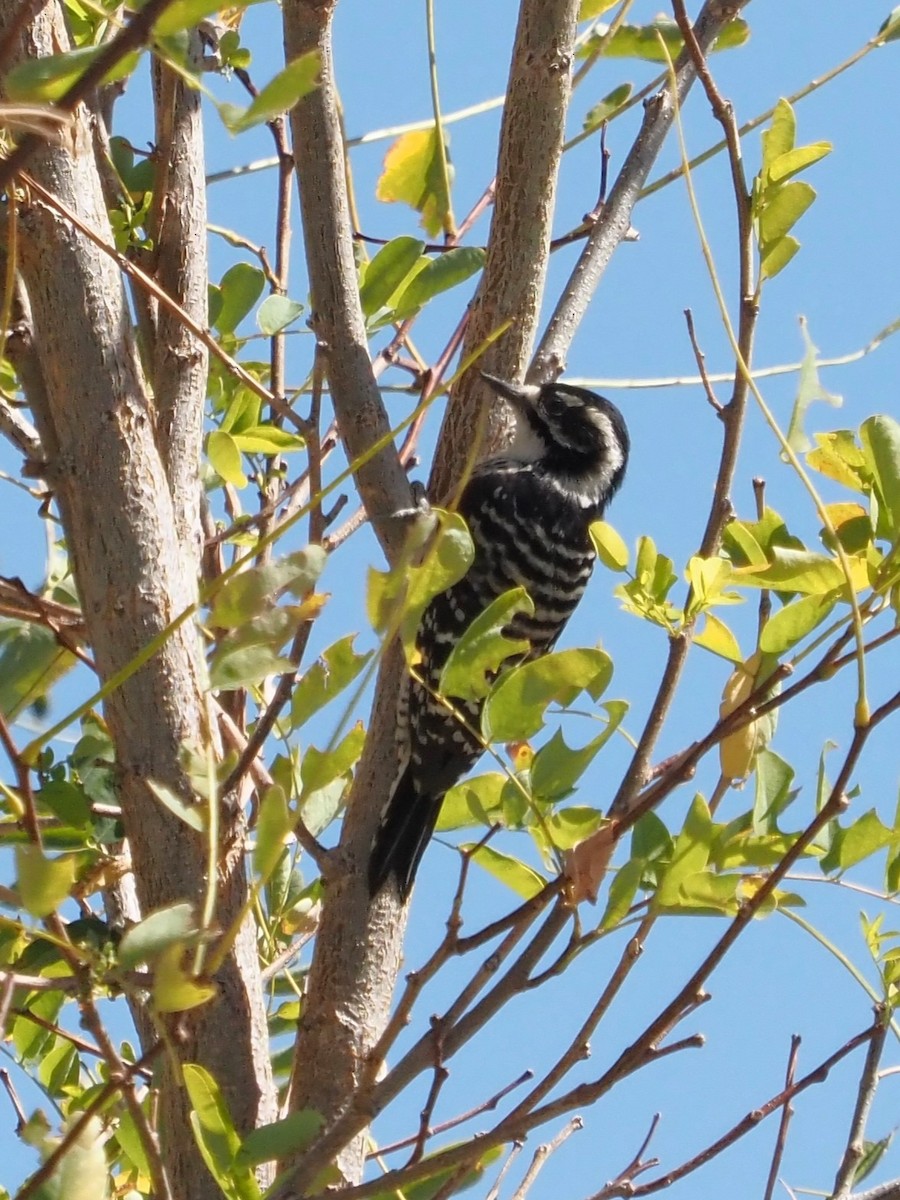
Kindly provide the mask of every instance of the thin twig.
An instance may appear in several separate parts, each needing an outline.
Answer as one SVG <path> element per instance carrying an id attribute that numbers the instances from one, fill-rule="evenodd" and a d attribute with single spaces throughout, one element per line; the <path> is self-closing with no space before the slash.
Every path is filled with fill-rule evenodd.
<path id="1" fill-rule="evenodd" d="M 276 396 L 225 351 L 208 331 L 200 326 L 147 274 L 82 221 L 75 212 L 30 176 L 23 176 L 26 186 L 37 195 L 52 209 L 59 213 L 98 248 L 115 262 L 121 271 L 138 284 L 178 318 L 191 333 L 216 357 L 224 364 L 225 368 L 298 430 L 305 435 L 305 424 L 281 397 Z M 4 164 L 0 161 L 0 170 Z"/>
<path id="2" fill-rule="evenodd" d="M 575 1115 L 567 1123 L 548 1143 L 544 1143 L 538 1146 L 520 1185 L 513 1194 L 511 1200 L 524 1200 L 541 1170 L 553 1153 L 573 1134 L 583 1129 L 583 1121 L 581 1117 Z"/>
<path id="3" fill-rule="evenodd" d="M 688 308 L 683 311 L 692 348 L 698 367 L 703 387 L 711 407 L 721 415 L 723 407 L 715 396 L 706 371 L 705 356 L 698 343 L 695 331 L 692 309 Z"/>
<path id="4" fill-rule="evenodd" d="M 449 1072 L 443 1061 L 443 1044 L 437 1024 L 437 1019 L 433 1018 L 432 1024 L 435 1030 L 433 1041 L 434 1062 L 432 1080 L 425 1104 L 420 1114 L 419 1127 L 408 1163 L 410 1165 L 420 1161 L 424 1154 L 429 1137 L 432 1117 L 440 1093 L 449 1076 Z"/>
<path id="5" fill-rule="evenodd" d="M 607 1183 L 601 1191 L 593 1194 L 588 1200 L 601 1200 L 613 1190 L 619 1188 L 626 1188 L 632 1185 L 635 1178 L 646 1171 L 658 1165 L 659 1161 L 656 1157 L 644 1160 L 644 1155 L 660 1122 L 660 1113 L 655 1113 L 652 1119 L 646 1136 L 630 1162 L 620 1172 L 616 1179 Z"/>
<path id="6" fill-rule="evenodd" d="M 794 1111 L 790 1100 L 786 1100 L 783 1106 L 763 1200 L 772 1200 L 786 1144 L 788 1130 Z M 785 1077 L 785 1088 L 793 1088 L 796 1067 L 801 1039 L 798 1035 L 792 1035 Z"/>
<path id="7" fill-rule="evenodd" d="M 851 1192 L 858 1167 L 865 1153 L 866 1145 L 865 1140 L 866 1126 L 877 1087 L 879 1066 L 890 1024 L 890 1011 L 886 1006 L 878 1005 L 875 1011 L 875 1023 L 858 1085 L 855 1107 L 851 1121 L 845 1150 L 835 1178 L 832 1193 L 832 1200 L 847 1200 Z"/>
<path id="8" fill-rule="evenodd" d="M 533 1078 L 533 1070 L 527 1069 L 517 1078 L 502 1088 L 487 1100 L 471 1109 L 444 1122 L 429 1128 L 428 1134 L 429 1138 L 442 1134 L 481 1115 L 486 1112 L 495 1110 L 500 1102 L 514 1090 Z M 408 1147 L 414 1144 L 418 1136 L 416 1133 L 389 1145 L 379 1148 L 368 1155 L 369 1158 L 381 1157 Z"/>

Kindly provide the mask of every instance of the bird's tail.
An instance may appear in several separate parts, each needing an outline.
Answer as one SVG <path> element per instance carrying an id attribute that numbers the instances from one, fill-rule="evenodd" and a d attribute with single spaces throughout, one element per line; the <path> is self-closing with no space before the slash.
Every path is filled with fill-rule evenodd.
<path id="1" fill-rule="evenodd" d="M 419 794 L 414 785 L 410 768 L 407 766 L 394 789 L 374 839 L 369 864 L 369 894 L 374 898 L 390 877 L 394 878 L 401 901 L 405 903 L 412 888 L 418 866 L 434 830 L 443 798 Z"/>

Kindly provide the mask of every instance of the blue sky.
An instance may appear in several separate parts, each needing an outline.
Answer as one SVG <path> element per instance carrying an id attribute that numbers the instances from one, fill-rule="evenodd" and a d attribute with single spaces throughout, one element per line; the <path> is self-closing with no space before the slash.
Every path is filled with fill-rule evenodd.
<path id="1" fill-rule="evenodd" d="M 666 1059 L 630 1080 L 585 1116 L 585 1128 L 552 1158 L 531 1193 L 532 1200 L 588 1196 L 626 1165 L 657 1110 L 663 1117 L 651 1149 L 668 1169 L 692 1154 L 780 1087 L 791 1033 L 802 1033 L 801 1073 L 867 1024 L 870 1004 L 857 984 L 819 944 L 780 916 L 755 925 L 710 983 L 714 998 L 678 1031 L 705 1033 L 707 1046 Z M 690 306 L 710 371 L 728 370 L 730 359 L 682 182 L 641 203 L 633 219 L 640 240 L 621 246 L 571 350 L 567 375 L 598 380 L 626 414 L 634 443 L 629 477 L 609 516 L 629 544 L 648 533 L 680 568 L 698 545 L 720 441 L 718 423 L 698 386 L 643 389 L 640 380 L 696 373 L 682 313 Z M 823 358 L 849 355 L 900 314 L 900 250 L 895 232 L 898 201 L 897 46 L 889 45 L 797 105 L 798 142 L 831 141 L 834 152 L 806 174 L 819 197 L 797 228 L 802 252 L 764 291 L 755 358 L 759 366 L 796 362 L 803 352 L 797 319 L 802 313 Z M 746 46 L 713 59 L 714 75 L 742 123 L 840 63 L 872 37 L 890 8 L 869 1 L 841 6 L 839 21 L 821 3 L 756 1 L 745 10 L 753 34 Z M 349 137 L 431 115 L 423 4 L 342 1 L 336 21 L 336 61 Z M 602 942 L 557 982 L 522 1000 L 455 1061 L 436 1120 L 469 1108 L 530 1066 L 538 1071 L 578 1023 L 621 951 L 622 935 Z M 661 920 L 578 1078 L 594 1079 L 674 993 L 725 927 L 719 920 Z M 503 89 L 517 7 L 509 0 L 436 4 L 438 68 L 445 114 L 498 95 Z M 631 701 L 628 730 L 638 733 L 666 653 L 664 636 L 620 611 L 612 576 L 600 569 L 565 639 L 571 645 L 602 641 L 616 662 L 611 694 Z M 840 1156 L 861 1058 L 859 1054 L 798 1101 L 781 1175 L 794 1187 L 829 1188 Z M 846 681 L 839 679 L 783 713 L 773 747 L 794 763 L 809 813 L 819 754 L 827 738 L 845 749 L 851 733 Z M 757 411 L 750 411 L 733 498 L 739 514 L 753 513 L 752 477 L 766 478 L 768 500 L 803 538 L 815 540 L 818 522 Z M 898 338 L 853 365 L 822 370 L 825 387 L 844 396 L 841 411 L 813 410 L 814 427 L 857 427 L 871 412 L 897 412 Z M 777 1117 L 708 1168 L 668 1191 L 673 1198 L 762 1196 Z M 333 596 L 316 632 L 316 651 L 352 628 L 373 645 L 358 603 L 365 568 L 379 559 L 372 539 L 363 530 L 331 561 L 322 584 Z M 695 650 L 658 757 L 681 748 L 711 724 L 728 671 L 722 661 Z M 413 903 L 406 963 L 413 968 L 440 936 L 458 859 L 438 844 L 429 850 Z M 451 127 L 455 212 L 463 216 L 490 179 L 499 118 L 496 110 Z M 210 219 L 272 246 L 274 174 L 269 171 L 210 189 Z M 704 223 L 734 313 L 735 221 L 725 159 L 721 155 L 694 175 Z M 372 198 L 388 140 L 352 151 L 354 182 L 365 232 L 382 237 L 418 233 L 415 213 Z M 878 902 L 820 884 L 807 886 L 807 916 L 857 963 L 866 965 L 856 914 Z M 34 584 L 41 576 L 42 548 L 32 507 L 6 485 L 7 524 L 0 569 Z M 555 232 L 571 229 L 596 200 L 598 149 L 592 138 L 564 158 Z M 898 764 L 889 729 L 874 737 L 860 772 L 860 811 L 873 805 L 890 820 L 897 796 Z M 570 137 L 587 110 L 618 83 L 649 81 L 652 67 L 617 59 L 595 69 L 572 102 Z M 253 77 L 260 84 L 277 71 L 281 42 L 276 12 L 262 5 L 245 18 L 244 41 L 254 50 Z M 210 171 L 265 157 L 272 151 L 265 129 L 234 140 L 209 113 Z M 465 301 L 461 289 L 416 325 L 415 341 L 427 359 L 439 352 Z M 622 741 L 609 745 L 584 780 L 585 802 L 605 804 L 628 757 Z M 698 89 L 687 106 L 684 125 L 691 155 L 720 136 Z M 472 929 L 509 903 L 499 886 L 476 874 L 467 905 Z M 428 1082 L 375 1131 L 386 1142 L 413 1130 Z M 897 1121 L 897 1083 L 888 1078 L 880 1090 L 869 1133 L 882 1137 Z M 795 374 L 765 381 L 765 397 L 786 425 L 796 388 Z M 137 84 L 122 104 L 126 130 L 138 145 L 150 137 Z M 695 789 L 709 793 L 716 775 L 709 766 L 661 814 L 675 829 Z M 629 147 L 639 116 L 634 112 L 609 130 L 613 176 Z M 873 698 L 886 699 L 896 678 L 890 649 L 872 671 Z M 548 284 L 549 306 L 572 268 L 577 249 L 555 255 Z M 291 295 L 306 298 L 299 224 L 295 220 Z M 292 338 L 290 369 L 297 382 L 308 365 L 309 338 Z M 755 616 L 749 604 L 734 624 L 749 651 Z M 236 257 L 213 238 L 214 278 Z M 758 165 L 759 133 L 744 140 L 749 176 Z M 414 1033 L 441 1004 L 436 992 L 423 999 Z M 673 136 L 651 178 L 680 160 Z M 637 1 L 631 20 L 650 20 L 660 5 Z M 16 1151 L 9 1183 L 31 1168 L 30 1158 Z M 239 85 L 216 81 L 216 94 L 241 102 Z M 575 721 L 565 727 L 575 742 L 589 731 Z M 425 455 L 436 433 L 436 412 L 422 442 Z M 725 800 L 724 814 L 738 812 L 744 796 Z M 329 737 L 328 718 L 313 736 L 323 746 Z M 0 465 L 11 470 L 16 460 L 3 447 Z M 488 225 L 482 220 L 471 240 L 483 242 Z M 883 1175 L 900 1174 L 895 1154 Z M 399 420 L 407 401 L 390 400 Z M 897 1058 L 890 1042 L 884 1065 Z"/>

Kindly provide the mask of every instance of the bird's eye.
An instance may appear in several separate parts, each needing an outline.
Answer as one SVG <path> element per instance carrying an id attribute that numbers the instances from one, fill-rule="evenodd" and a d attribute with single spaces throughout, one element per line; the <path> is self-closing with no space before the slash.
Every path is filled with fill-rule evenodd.
<path id="1" fill-rule="evenodd" d="M 560 398 L 553 396 L 547 396 L 544 401 L 544 409 L 548 416 L 555 418 L 561 417 L 568 410 L 568 405 Z"/>

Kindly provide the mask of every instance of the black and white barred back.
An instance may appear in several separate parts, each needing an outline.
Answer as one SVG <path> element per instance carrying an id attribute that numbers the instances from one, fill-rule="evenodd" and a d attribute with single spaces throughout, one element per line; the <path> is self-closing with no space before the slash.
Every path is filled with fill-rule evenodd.
<path id="1" fill-rule="evenodd" d="M 474 545 L 474 561 L 464 577 L 430 602 L 423 615 L 416 642 L 422 659 L 414 675 L 408 675 L 398 703 L 398 776 L 374 841 L 369 867 L 369 886 L 373 897 L 392 876 L 402 900 L 408 898 L 418 866 L 436 823 L 444 795 L 481 756 L 480 703 L 445 697 L 451 707 L 437 698 L 441 673 L 452 650 L 467 628 L 496 598 L 515 587 L 524 586 L 534 604 L 534 615 L 516 614 L 503 633 L 527 641 L 532 649 L 518 661 L 536 658 L 552 648 L 585 590 L 595 557 L 588 531 L 623 480 L 630 443 L 622 415 L 610 402 L 585 389 L 554 382 L 541 387 L 512 384 L 485 375 L 490 385 L 513 405 L 517 432 L 508 450 L 477 465 L 460 498 L 458 510 L 468 524 Z"/>

